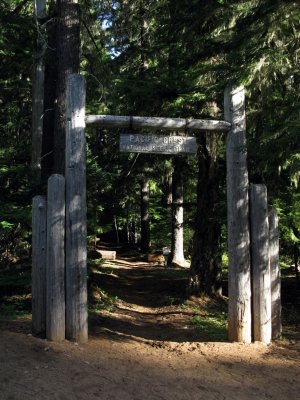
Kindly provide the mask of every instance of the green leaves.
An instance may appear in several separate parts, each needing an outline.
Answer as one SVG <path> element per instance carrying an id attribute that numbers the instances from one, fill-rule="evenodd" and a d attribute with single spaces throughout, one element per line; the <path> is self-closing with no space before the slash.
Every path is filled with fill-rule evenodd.
<path id="1" fill-rule="evenodd" d="M 0 221 L 0 227 L 3 229 L 9 229 L 13 227 L 14 225 L 14 224 L 7 221 Z"/>

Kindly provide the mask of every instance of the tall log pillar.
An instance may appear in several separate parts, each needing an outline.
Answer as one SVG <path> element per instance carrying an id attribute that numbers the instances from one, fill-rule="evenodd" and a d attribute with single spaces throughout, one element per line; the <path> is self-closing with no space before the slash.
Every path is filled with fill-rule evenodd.
<path id="1" fill-rule="evenodd" d="M 86 158 L 85 123 L 85 81 L 84 77 L 77 74 L 68 75 L 67 83 L 66 126 L 66 167 L 65 171 L 66 183 L 66 338 L 75 340 L 82 343 L 88 339 L 87 291 L 87 248 L 86 237 L 87 233 L 86 222 Z"/>
<path id="2" fill-rule="evenodd" d="M 252 276 L 253 330 L 254 341 L 261 341 L 268 344 L 271 340 L 271 330 L 272 326 L 271 315 L 271 289 L 269 253 L 269 226 L 268 217 L 267 194 L 266 186 L 262 184 L 251 184 L 250 188 L 251 232 L 251 250 Z"/>
<path id="3" fill-rule="evenodd" d="M 65 248 L 64 244 L 65 234 L 65 180 L 62 175 L 54 174 L 48 180 L 47 229 L 46 271 L 46 335 L 47 339 L 55 341 L 60 341 L 65 339 Z"/>
<path id="4" fill-rule="evenodd" d="M 249 189 L 246 153 L 246 129 L 245 106 L 245 95 L 243 87 L 234 88 L 228 87 L 225 91 L 224 100 L 225 116 L 225 120 L 231 123 L 231 129 L 227 135 L 226 151 L 227 167 L 227 203 L 229 268 L 228 275 L 229 309 L 228 332 L 229 340 L 248 343 L 251 342 L 251 292 L 250 259 L 250 239 L 249 216 L 249 200 L 248 189 Z"/>
<path id="5" fill-rule="evenodd" d="M 279 260 L 279 236 L 278 219 L 278 215 L 276 209 L 272 208 L 269 212 L 268 216 L 269 224 L 269 251 L 270 263 L 271 285 L 272 317 L 272 339 L 277 339 L 281 337 L 282 333 L 281 308 L 281 276 Z"/>

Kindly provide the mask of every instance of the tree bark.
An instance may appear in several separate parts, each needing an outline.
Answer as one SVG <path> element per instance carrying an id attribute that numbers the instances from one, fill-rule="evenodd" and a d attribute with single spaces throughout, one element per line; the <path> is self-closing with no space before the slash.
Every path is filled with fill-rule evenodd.
<path id="1" fill-rule="evenodd" d="M 36 58 L 33 77 L 32 122 L 32 141 L 31 164 L 33 172 L 33 176 L 37 183 L 39 183 L 41 176 L 42 139 L 43 133 L 43 123 L 44 101 L 45 62 L 46 42 L 43 32 L 45 30 L 42 26 L 42 22 L 46 16 L 46 0 L 36 0 L 34 4 L 34 16 L 37 28 L 37 43 Z"/>
<path id="2" fill-rule="evenodd" d="M 149 179 L 144 177 L 141 183 L 141 251 L 145 253 L 149 252 L 150 248 L 150 228 L 149 207 L 149 199 L 150 195 L 149 186 Z"/>
<path id="3" fill-rule="evenodd" d="M 49 177 L 53 172 L 54 154 L 53 156 L 54 133 L 54 119 L 55 115 L 56 93 L 57 71 L 56 37 L 57 33 L 57 24 L 55 16 L 57 12 L 57 8 L 56 1 L 51 1 L 49 7 L 49 15 L 50 19 L 47 23 L 46 27 L 47 35 L 47 48 L 45 56 L 45 71 L 44 94 L 44 104 L 43 127 L 42 150 L 41 170 L 42 176 L 42 181 L 46 182 Z"/>
<path id="4" fill-rule="evenodd" d="M 54 153 L 54 172 L 64 174 L 65 168 L 65 135 L 66 113 L 66 82 L 68 74 L 74 74 L 79 72 L 80 62 L 80 28 L 79 7 L 78 0 L 58 0 L 58 20 L 57 43 L 58 71 L 58 75 L 56 91 L 57 103 L 55 118 Z"/>
<path id="5" fill-rule="evenodd" d="M 172 180 L 172 244 L 171 248 L 172 256 L 172 264 L 179 265 L 184 265 L 184 254 L 183 223 L 184 223 L 183 212 L 183 162 L 181 158 L 177 157 L 174 160 L 174 170 Z"/>
<path id="6" fill-rule="evenodd" d="M 32 208 L 32 328 L 33 334 L 44 337 L 46 332 L 46 257 L 47 235 L 47 206 L 46 197 L 41 195 L 33 197 Z"/>
<path id="7" fill-rule="evenodd" d="M 206 135 L 202 135 L 199 139 L 198 158 L 199 167 L 197 193 L 197 209 L 195 230 L 193 240 L 192 261 L 190 271 L 190 279 L 189 290 L 191 294 L 201 295 L 205 294 L 210 296 L 220 294 L 221 292 L 221 258 L 219 244 L 220 246 L 221 223 L 218 217 L 218 203 L 219 181 L 218 168 L 216 156 L 217 144 L 216 138 L 211 138 L 210 149 L 208 149 Z"/>

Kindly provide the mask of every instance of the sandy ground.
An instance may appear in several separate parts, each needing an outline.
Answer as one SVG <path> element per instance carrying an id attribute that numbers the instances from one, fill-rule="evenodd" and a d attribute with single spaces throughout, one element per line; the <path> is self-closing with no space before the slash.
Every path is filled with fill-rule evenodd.
<path id="1" fill-rule="evenodd" d="M 168 299 L 176 294 L 180 282 L 168 286 L 166 281 L 155 286 L 157 269 L 137 263 L 134 267 L 124 261 L 119 261 L 107 276 L 100 277 L 108 288 L 114 287 L 119 300 L 115 309 L 91 317 L 90 340 L 83 345 L 66 341 L 58 344 L 34 337 L 30 334 L 31 320 L 0 321 L 0 400 L 11 400 L 47 399 L 56 400 L 82 399 L 121 400 L 182 400 L 189 399 L 222 400 L 279 399 L 295 400 L 300 398 L 300 367 L 299 348 L 280 342 L 267 346 L 258 342 L 250 345 L 216 341 L 204 341 L 196 330 L 188 325 L 189 313 L 181 310 L 176 306 L 166 304 L 164 294 L 168 293 Z"/>

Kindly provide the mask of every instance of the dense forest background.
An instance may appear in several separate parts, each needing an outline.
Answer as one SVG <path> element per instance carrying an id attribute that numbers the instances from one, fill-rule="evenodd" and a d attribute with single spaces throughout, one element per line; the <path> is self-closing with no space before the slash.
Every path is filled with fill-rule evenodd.
<path id="1" fill-rule="evenodd" d="M 122 1 L 102 0 L 81 0 L 80 5 L 80 71 L 87 79 L 87 113 L 101 114 L 165 116 L 222 119 L 224 89 L 229 84 L 243 84 L 246 88 L 248 158 L 250 182 L 267 184 L 269 203 L 277 208 L 280 219 L 281 264 L 292 264 L 300 238 L 300 196 L 299 192 L 300 150 L 299 130 L 300 126 L 300 7 L 296 1 L 264 0 L 239 1 L 225 0 L 148 0 L 126 0 Z M 207 240 L 202 242 L 202 260 L 218 265 L 215 274 L 226 264 L 225 134 L 197 133 L 198 152 L 196 157 L 147 156 L 136 154 L 120 154 L 118 148 L 119 130 L 88 129 L 87 133 L 88 175 L 88 234 L 91 239 L 97 236 L 104 240 L 136 243 L 140 241 L 141 220 L 140 216 L 141 186 L 147 184 L 150 190 L 149 216 L 152 249 L 171 246 L 172 198 L 171 178 L 178 180 L 183 187 L 185 258 L 191 258 L 202 220 L 207 230 Z M 64 3 L 79 3 L 75 1 L 47 1 L 47 17 L 39 20 L 34 19 L 33 1 L 3 0 L 0 5 L 0 91 L 1 95 L 0 124 L 0 184 L 1 188 L 0 209 L 0 269 L 11 268 L 22 260 L 30 260 L 31 212 L 32 197 L 45 191 L 46 178 L 55 170 L 53 143 L 56 139 L 48 136 L 41 155 L 41 176 L 32 167 L 32 91 L 34 66 L 42 54 L 54 62 L 58 58 L 54 32 L 58 17 L 58 8 Z M 43 118 L 47 118 L 52 109 L 45 106 Z M 55 105 L 55 87 L 52 95 Z"/>

